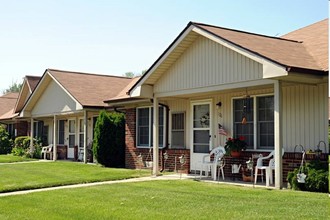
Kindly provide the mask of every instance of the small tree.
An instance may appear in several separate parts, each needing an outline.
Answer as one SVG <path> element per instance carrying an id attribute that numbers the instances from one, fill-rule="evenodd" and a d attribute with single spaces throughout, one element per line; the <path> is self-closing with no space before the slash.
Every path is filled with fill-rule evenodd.
<path id="1" fill-rule="evenodd" d="M 21 89 L 23 84 L 22 83 L 12 82 L 12 86 L 11 84 L 8 89 L 4 90 L 3 93 L 4 94 L 11 92 L 20 92 Z"/>
<path id="2" fill-rule="evenodd" d="M 124 115 L 119 113 L 108 113 L 104 110 L 100 112 L 100 113 L 95 126 L 93 145 L 93 154 L 99 163 L 107 167 L 122 167 L 124 162 L 125 133 L 124 126 L 125 122 L 124 119 Z"/>
<path id="3" fill-rule="evenodd" d="M 8 133 L 5 128 L 1 125 L 0 126 L 0 154 L 7 154 L 11 152 L 12 148 L 12 140 L 10 138 Z"/>

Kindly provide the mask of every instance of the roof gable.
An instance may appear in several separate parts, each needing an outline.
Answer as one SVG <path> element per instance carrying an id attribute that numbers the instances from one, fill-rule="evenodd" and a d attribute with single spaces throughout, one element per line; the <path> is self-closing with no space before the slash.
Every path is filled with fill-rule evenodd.
<path id="1" fill-rule="evenodd" d="M 17 102 L 15 106 L 15 113 L 20 112 L 24 106 L 26 102 L 36 87 L 41 77 L 39 76 L 25 76 L 24 79 L 22 87 L 20 91 L 19 96 Z"/>
<path id="2" fill-rule="evenodd" d="M 190 22 L 180 34 L 147 71 L 128 92 L 130 95 L 134 94 L 134 90 L 143 85 L 153 85 L 159 78 L 182 54 L 200 35 L 215 39 L 230 48 L 245 55 L 254 60 L 261 63 L 266 64 L 265 69 L 270 69 L 273 71 L 278 71 L 279 76 L 287 75 L 287 72 L 308 72 L 313 74 L 317 73 L 318 74 L 327 75 L 327 73 L 319 64 L 309 52 L 303 44 L 302 42 L 293 40 L 256 34 L 199 23 Z M 264 71 L 264 77 L 268 79 L 269 75 Z"/>

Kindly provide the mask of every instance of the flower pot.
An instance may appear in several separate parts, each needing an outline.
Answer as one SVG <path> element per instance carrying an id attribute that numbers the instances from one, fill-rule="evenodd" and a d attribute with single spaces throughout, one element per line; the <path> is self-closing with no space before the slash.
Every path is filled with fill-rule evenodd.
<path id="1" fill-rule="evenodd" d="M 230 153 L 232 157 L 238 158 L 239 156 L 240 158 L 241 152 L 242 151 L 231 151 L 231 153 Z"/>

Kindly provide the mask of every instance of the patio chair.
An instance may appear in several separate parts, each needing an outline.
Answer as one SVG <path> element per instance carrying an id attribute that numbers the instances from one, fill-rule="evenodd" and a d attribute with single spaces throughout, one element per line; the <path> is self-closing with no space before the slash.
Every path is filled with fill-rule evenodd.
<path id="1" fill-rule="evenodd" d="M 261 177 L 263 182 L 264 169 L 266 172 L 266 186 L 269 186 L 269 184 L 273 184 L 273 170 L 275 170 L 275 162 L 274 155 L 275 151 L 273 150 L 267 156 L 263 157 L 262 156 L 257 159 L 257 163 L 255 167 L 255 177 L 254 184 L 256 184 L 258 175 L 262 176 Z M 264 166 L 264 160 L 268 159 L 270 158 L 268 165 Z M 282 157 L 284 153 L 284 149 L 282 149 Z M 258 173 L 259 169 L 261 173 L 259 174 Z M 272 156 L 274 158 L 271 158 Z"/>
<path id="2" fill-rule="evenodd" d="M 202 172 L 205 171 L 205 176 L 207 177 L 210 170 L 211 170 L 211 176 L 215 182 L 217 177 L 216 170 L 219 164 L 219 162 L 225 154 L 226 152 L 224 148 L 225 147 L 219 146 L 215 148 L 207 155 L 203 156 L 202 164 L 200 172 L 200 179 L 202 176 Z M 222 174 L 224 179 L 224 177 L 223 170 L 222 168 Z M 213 156 L 213 161 L 212 159 Z"/>
<path id="3" fill-rule="evenodd" d="M 52 160 L 52 156 L 53 156 L 52 152 L 53 146 L 51 143 L 49 146 L 42 147 L 41 154 L 42 155 L 43 153 L 43 157 L 46 161 L 47 158 L 47 154 L 49 154 L 49 159 Z"/>

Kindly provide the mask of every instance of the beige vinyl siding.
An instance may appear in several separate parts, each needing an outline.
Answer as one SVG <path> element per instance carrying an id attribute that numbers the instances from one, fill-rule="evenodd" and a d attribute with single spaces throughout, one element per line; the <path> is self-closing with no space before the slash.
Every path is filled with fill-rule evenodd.
<path id="1" fill-rule="evenodd" d="M 328 119 L 327 113 L 328 111 L 327 84 L 317 85 L 311 85 L 301 84 L 299 85 L 284 85 L 282 89 L 283 93 L 282 101 L 282 122 L 283 146 L 286 152 L 293 152 L 295 145 L 302 144 L 307 149 L 313 149 L 321 140 L 325 141 L 328 147 L 327 133 Z M 242 97 L 246 94 L 244 90 L 227 92 L 219 92 L 215 94 L 210 94 L 203 96 L 195 97 L 192 99 L 181 99 L 166 101 L 172 112 L 186 112 L 186 122 L 186 145 L 189 150 L 190 146 L 190 134 L 189 129 L 191 129 L 190 118 L 190 101 L 194 101 L 210 99 L 213 100 L 213 142 L 213 147 L 220 145 L 224 146 L 227 137 L 223 135 L 218 135 L 218 123 L 224 126 L 228 133 L 228 137 L 232 136 L 233 126 L 232 117 L 232 99 Z M 248 90 L 249 96 L 260 96 L 273 94 L 273 87 Z M 222 106 L 218 109 L 215 104 L 222 101 Z"/>
<path id="2" fill-rule="evenodd" d="M 32 116 L 47 115 L 55 113 L 57 113 L 77 110 L 77 106 L 79 109 L 79 105 L 61 88 L 53 81 L 51 81 L 37 102 L 32 110 Z"/>
<path id="3" fill-rule="evenodd" d="M 221 85 L 230 83 L 241 82 L 252 80 L 262 79 L 262 65 L 225 47 L 213 41 L 203 37 L 198 37 L 196 40 L 163 75 L 155 85 L 154 89 L 156 93 L 172 91 L 176 91 L 184 89 L 198 88 L 217 85 Z"/>
<path id="4" fill-rule="evenodd" d="M 326 84 L 316 86 L 314 85 L 304 85 L 288 86 L 283 88 L 283 143 L 286 150 L 291 148 L 293 152 L 294 146 L 301 144 L 307 149 L 313 149 L 321 140 L 328 143 L 327 136 L 328 120 L 327 122 L 328 102 L 328 88 Z"/>

